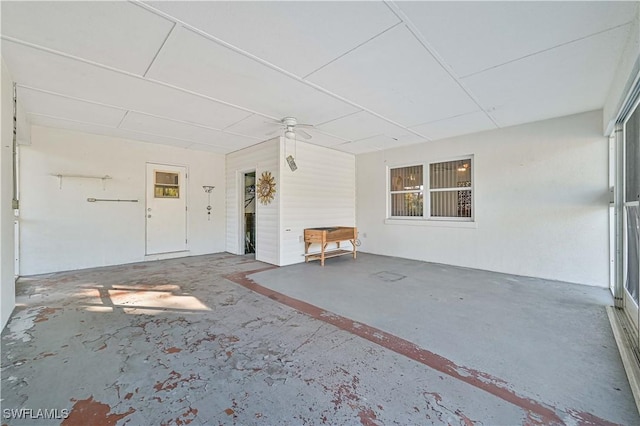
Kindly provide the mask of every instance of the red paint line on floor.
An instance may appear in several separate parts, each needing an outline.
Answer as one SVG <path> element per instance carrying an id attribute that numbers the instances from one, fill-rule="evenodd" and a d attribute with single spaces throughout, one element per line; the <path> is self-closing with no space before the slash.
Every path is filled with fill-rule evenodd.
<path id="1" fill-rule="evenodd" d="M 457 365 L 452 361 L 428 350 L 424 349 L 409 341 L 381 330 L 330 312 L 311 304 L 288 296 L 260 285 L 247 276 L 275 268 L 268 267 L 256 270 L 242 272 L 226 275 L 225 278 L 246 288 L 299 311 L 313 318 L 335 326 L 345 331 L 363 338 L 445 374 L 491 394 L 524 410 L 535 415 L 544 425 L 561 425 L 565 424 L 556 412 L 556 408 L 520 395 L 508 388 L 509 384 L 505 381 L 480 371 Z M 592 424 L 613 425 L 615 424 L 587 413 L 576 413 L 570 410 L 569 414 L 581 424 Z"/>

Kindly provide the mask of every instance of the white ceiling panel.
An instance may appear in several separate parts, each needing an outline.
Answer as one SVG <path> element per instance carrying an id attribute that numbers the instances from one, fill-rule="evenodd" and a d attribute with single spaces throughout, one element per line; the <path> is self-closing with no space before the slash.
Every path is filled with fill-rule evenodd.
<path id="1" fill-rule="evenodd" d="M 428 138 L 409 133 L 408 134 L 402 135 L 398 137 L 394 138 L 396 147 L 397 146 L 411 145 L 414 144 L 427 142 L 431 141 Z"/>
<path id="2" fill-rule="evenodd" d="M 318 126 L 318 129 L 334 134 L 340 135 L 350 140 L 357 140 L 381 134 L 389 136 L 396 137 L 407 133 L 406 129 L 396 126 L 365 111 L 361 111 L 323 124 Z"/>
<path id="3" fill-rule="evenodd" d="M 281 124 L 274 120 L 271 120 L 265 117 L 255 114 L 254 114 L 246 118 L 225 128 L 224 130 L 238 134 L 257 138 L 263 141 L 275 136 L 281 129 Z"/>
<path id="4" fill-rule="evenodd" d="M 360 154 L 375 151 L 379 151 L 384 149 L 385 142 L 379 138 L 368 138 L 362 140 L 351 142 L 345 143 L 336 147 L 342 151 L 348 152 L 354 154 Z"/>
<path id="5" fill-rule="evenodd" d="M 33 114 L 29 114 L 29 119 L 32 124 L 49 127 L 60 128 L 107 136 L 160 144 L 173 146 L 182 148 L 186 148 L 193 144 L 192 142 L 131 131 L 93 124 L 76 121 L 66 120 L 51 117 L 41 116 Z"/>
<path id="6" fill-rule="evenodd" d="M 143 74 L 155 56 L 172 27 L 173 23 L 134 4 L 122 1 L 95 2 L 91 1 L 62 2 L 50 1 L 12 1 L 2 3 L 2 33 L 15 38 L 138 74 Z"/>
<path id="7" fill-rule="evenodd" d="M 483 72 L 463 79 L 464 83 L 476 96 L 485 109 L 489 110 L 500 126 L 507 126 L 537 119 L 543 119 L 601 108 L 602 106 L 615 70 L 610 64 L 616 63 L 620 53 L 620 49 L 628 33 L 626 26 L 609 31 L 548 51 Z"/>
<path id="8" fill-rule="evenodd" d="M 182 2 L 163 1 L 148 3 L 154 7 L 196 28 L 299 76 L 304 76 L 401 21 L 383 2 L 310 2 L 191 2 L 187 8 Z M 353 24 L 357 16 L 357 25 Z"/>
<path id="9" fill-rule="evenodd" d="M 638 2 L 584 1 L 483 2 L 396 2 L 420 32 L 459 76 L 464 76 L 520 58 L 624 24 L 633 19 Z"/>
<path id="10" fill-rule="evenodd" d="M 356 155 L 380 150 L 382 149 L 371 145 L 372 144 L 367 144 L 361 141 L 355 142 L 350 142 L 339 145 L 334 148 L 338 150 Z"/>
<path id="11" fill-rule="evenodd" d="M 134 112 L 130 112 L 125 118 L 120 126 L 122 129 L 165 136 L 190 141 L 196 143 L 216 146 L 233 149 L 239 149 L 261 142 L 258 139 L 235 135 L 211 129 L 188 124 L 160 118 Z"/>
<path id="12" fill-rule="evenodd" d="M 476 110 L 477 106 L 451 77 L 404 26 L 398 26 L 346 55 L 310 76 L 309 80 L 347 98 L 400 124 L 408 126 L 458 115 Z"/>
<path id="13" fill-rule="evenodd" d="M 2 56 L 7 63 L 16 82 L 20 84 L 95 102 L 201 124 L 216 128 L 223 128 L 250 115 L 248 112 L 175 89 L 134 77 L 4 40 L 2 40 Z"/>
<path id="14" fill-rule="evenodd" d="M 319 128 L 306 130 L 314 137 L 308 142 L 354 153 L 367 152 L 561 116 L 602 108 L 631 27 L 629 22 L 638 17 L 639 3 L 610 1 L 496 2 L 449 2 L 311 1 L 103 2 L 1 2 L 2 59 L 20 88 L 21 107 L 38 123 L 125 138 L 225 153 L 271 138 L 266 134 L 278 128 L 265 122 L 290 116 Z"/>
<path id="15" fill-rule="evenodd" d="M 428 142 L 428 140 L 412 134 L 407 134 L 395 138 L 384 135 L 380 135 L 343 144 L 335 147 L 346 152 L 357 154 L 379 150 L 382 150 L 420 143 Z"/>
<path id="16" fill-rule="evenodd" d="M 17 96 L 18 102 L 25 112 L 97 124 L 114 127 L 117 127 L 127 111 L 126 110 L 114 108 L 69 98 L 23 87 L 18 87 Z"/>
<path id="17" fill-rule="evenodd" d="M 306 139 L 300 136 L 297 136 L 298 140 L 317 145 L 327 147 L 333 147 L 342 144 L 347 141 L 347 139 L 334 136 L 334 135 L 315 129 L 306 128 L 303 130 L 313 137 L 310 139 Z"/>
<path id="18" fill-rule="evenodd" d="M 496 125 L 492 122 L 484 112 L 480 111 L 472 113 L 424 124 L 418 126 L 412 127 L 412 130 L 424 135 L 432 140 L 442 139 L 448 137 L 478 132 L 486 130 L 495 129 Z"/>
<path id="19" fill-rule="evenodd" d="M 505 127 L 549 119 L 551 118 L 571 115 L 583 112 L 592 111 L 601 108 L 598 106 L 587 107 L 583 110 L 577 110 L 574 105 L 567 105 L 559 104 L 553 105 L 552 101 L 537 98 L 528 103 L 524 103 L 517 108 L 510 108 L 506 106 L 497 109 L 490 113 L 501 127 Z"/>
<path id="20" fill-rule="evenodd" d="M 353 107 L 287 76 L 186 29 L 180 29 L 170 38 L 148 74 L 150 78 L 169 83 L 173 85 L 202 93 L 217 99 L 237 105 L 275 117 L 295 116 L 301 122 L 322 122 L 356 111 Z"/>

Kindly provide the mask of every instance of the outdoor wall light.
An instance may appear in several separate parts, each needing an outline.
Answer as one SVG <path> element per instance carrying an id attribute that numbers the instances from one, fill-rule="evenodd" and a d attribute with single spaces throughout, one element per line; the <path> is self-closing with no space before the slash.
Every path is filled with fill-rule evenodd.
<path id="1" fill-rule="evenodd" d="M 211 203 L 211 195 L 212 191 L 215 187 L 216 186 L 207 185 L 203 185 L 204 192 L 205 191 L 208 195 L 208 204 L 206 208 L 207 211 L 208 221 L 210 221 L 210 217 L 212 208 Z"/>

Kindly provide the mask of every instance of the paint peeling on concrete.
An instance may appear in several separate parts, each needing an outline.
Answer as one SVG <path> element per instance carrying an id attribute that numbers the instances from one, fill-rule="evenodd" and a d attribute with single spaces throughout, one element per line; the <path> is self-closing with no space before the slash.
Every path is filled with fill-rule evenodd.
<path id="1" fill-rule="evenodd" d="M 29 342 L 31 339 L 31 335 L 27 332 L 35 326 L 35 320 L 39 313 L 44 308 L 40 307 L 19 310 L 17 308 L 7 326 L 9 333 L 6 338 L 16 341 Z"/>
<path id="2" fill-rule="evenodd" d="M 90 425 L 113 426 L 120 420 L 130 415 L 136 411 L 134 408 L 129 408 L 129 410 L 123 413 L 117 413 L 109 414 L 112 410 L 109 405 L 94 400 L 92 394 L 88 399 L 82 400 L 76 400 L 67 417 L 61 424 L 63 426 L 81 426 Z"/>
<path id="3" fill-rule="evenodd" d="M 375 413 L 372 409 L 368 408 L 367 409 L 363 409 L 359 411 L 358 416 L 360 419 L 360 423 L 365 426 L 379 426 L 382 424 L 377 421 L 377 418 Z"/>
<path id="4" fill-rule="evenodd" d="M 523 424 L 527 418 L 545 420 L 542 416 L 525 410 L 466 381 L 502 386 L 521 394 L 496 378 L 453 364 L 447 374 L 430 366 L 434 358 L 421 359 L 420 347 L 399 345 L 399 352 L 386 348 L 397 343 L 390 334 L 384 334 L 361 323 L 318 309 L 310 313 L 323 317 L 322 322 L 302 309 L 295 309 L 280 302 L 279 294 L 272 294 L 271 300 L 223 278 L 229 274 L 246 274 L 263 268 L 264 264 L 228 255 L 211 255 L 145 264 L 146 268 L 134 268 L 130 265 L 59 274 L 50 282 L 48 277 L 36 277 L 17 287 L 17 295 L 25 306 L 14 313 L 12 321 L 20 315 L 35 318 L 43 307 L 62 308 L 27 330 L 31 341 L 12 340 L 10 330 L 4 329 L 2 343 L 2 408 L 40 406 L 71 407 L 70 397 L 92 398 L 74 406 L 74 418 L 79 419 L 82 405 L 93 406 L 97 417 L 77 420 L 81 424 L 156 425 L 233 424 L 285 424 L 308 425 L 333 424 L 413 424 L 448 423 L 455 426 L 506 424 Z M 194 297 L 212 310 L 168 310 L 139 315 L 127 315 L 123 308 L 110 311 L 85 309 L 89 303 L 82 289 L 97 288 L 134 291 L 144 294 L 143 286 L 151 292 L 160 288 Z M 567 425 L 590 420 L 582 405 L 571 417 L 564 409 L 552 408 Z M 611 417 L 634 419 L 623 424 L 639 424 L 637 414 L 619 416 L 617 411 Z M 22 422 L 2 419 L 10 426 L 19 426 Z M 33 286 L 42 296 L 30 298 Z M 108 305 L 110 299 L 89 302 Z M 408 357 L 402 351 L 419 351 Z M 223 306 L 233 299 L 234 305 Z"/>
<path id="5" fill-rule="evenodd" d="M 167 379 L 161 382 L 158 382 L 153 386 L 156 392 L 165 391 L 169 391 L 174 389 L 183 383 L 187 383 L 197 379 L 198 377 L 196 374 L 192 373 L 187 377 L 182 378 L 181 374 L 173 370 L 172 370 Z"/>
<path id="6" fill-rule="evenodd" d="M 178 417 L 169 421 L 166 425 L 171 425 L 175 423 L 177 426 L 188 425 L 192 423 L 197 417 L 198 409 L 191 407 L 189 407 L 187 411 L 183 413 Z"/>
<path id="7" fill-rule="evenodd" d="M 43 322 L 49 320 L 49 316 L 56 313 L 56 311 L 58 311 L 62 309 L 60 308 L 55 308 L 45 307 L 47 308 L 42 308 L 38 313 L 34 321 L 36 323 Z"/>
<path id="8" fill-rule="evenodd" d="M 247 276 L 264 270 L 258 270 L 254 272 L 240 272 L 226 276 L 227 279 L 269 298 L 291 307 L 316 319 L 326 322 L 384 347 L 430 367 L 447 375 L 471 385 L 515 405 L 541 419 L 547 425 L 560 425 L 565 424 L 559 414 L 560 410 L 550 405 L 519 395 L 503 380 L 485 373 L 466 367 L 457 365 L 452 361 L 432 352 L 417 346 L 411 342 L 365 324 L 355 327 L 352 320 L 324 310 L 318 307 L 267 288 L 258 284 Z M 590 415 L 605 424 L 606 420 Z"/>
<path id="9" fill-rule="evenodd" d="M 427 420 L 435 420 L 430 416 L 433 414 L 439 422 L 443 424 L 465 426 L 478 426 L 482 425 L 482 422 L 472 420 L 461 412 L 463 411 L 459 409 L 452 410 L 446 406 L 441 395 L 435 392 L 424 392 L 425 401 L 426 405 L 425 416 Z"/>
<path id="10" fill-rule="evenodd" d="M 577 425 L 582 426 L 619 426 L 619 424 L 607 421 L 599 418 L 590 413 L 580 412 L 576 410 L 568 410 L 569 415 L 574 419 Z"/>

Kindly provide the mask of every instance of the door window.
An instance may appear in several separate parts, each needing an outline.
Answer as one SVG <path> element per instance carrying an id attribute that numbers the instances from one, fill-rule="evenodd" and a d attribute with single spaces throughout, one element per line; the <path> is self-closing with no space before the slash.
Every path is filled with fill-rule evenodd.
<path id="1" fill-rule="evenodd" d="M 155 171 L 155 181 L 154 194 L 155 198 L 180 198 L 179 174 L 170 172 Z"/>

